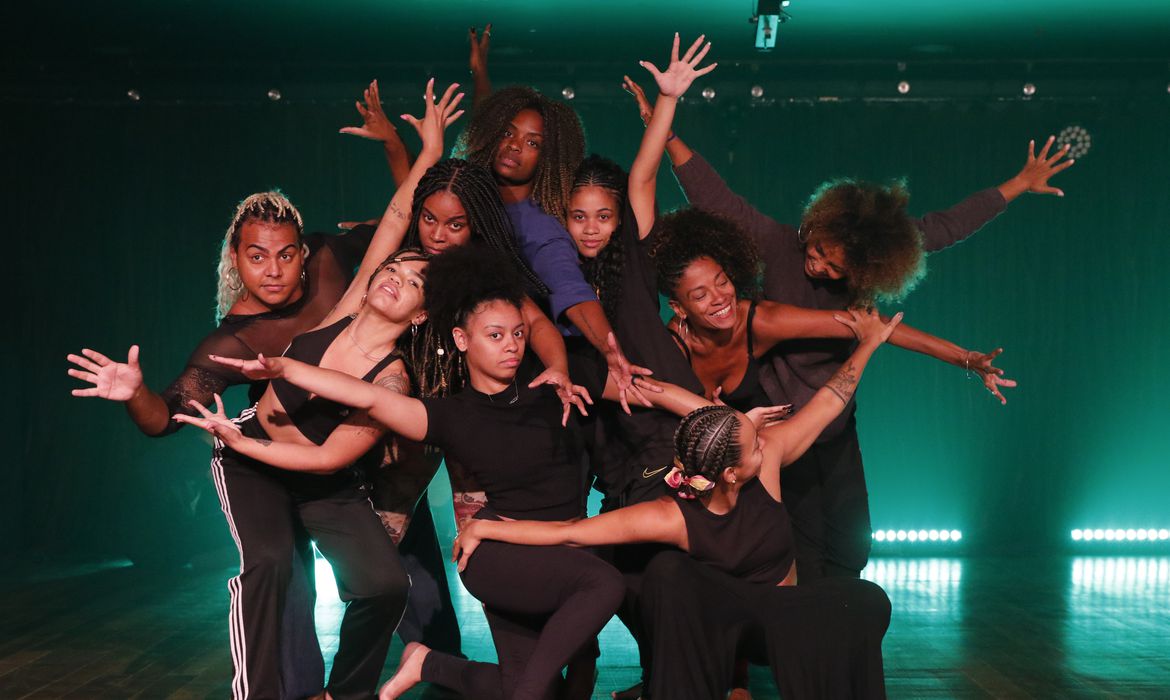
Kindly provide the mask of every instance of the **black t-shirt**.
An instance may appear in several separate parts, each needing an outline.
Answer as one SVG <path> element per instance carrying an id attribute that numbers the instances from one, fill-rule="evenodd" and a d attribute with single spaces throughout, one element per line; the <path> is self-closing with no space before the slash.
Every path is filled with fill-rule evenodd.
<path id="1" fill-rule="evenodd" d="M 701 396 L 704 390 L 661 318 L 656 268 L 649 252 L 658 233 L 657 225 L 644 240 L 639 240 L 635 216 L 627 203 L 623 212 L 622 223 L 611 244 L 625 246 L 621 278 L 621 298 L 610 318 L 615 335 L 631 363 L 651 369 L 655 379 L 676 384 Z M 674 456 L 673 436 L 680 417 L 662 410 L 639 408 L 631 403 L 632 415 L 626 415 L 617 404 L 608 404 L 600 409 L 605 437 L 604 456 L 599 471 L 600 485 L 611 502 L 632 483 L 644 481 L 642 475 L 672 463 Z M 662 487 L 625 500 L 623 504 L 652 499 L 666 492 Z"/>
<path id="2" fill-rule="evenodd" d="M 538 360 L 528 356 L 519 367 L 514 384 L 498 394 L 486 395 L 469 386 L 451 397 L 421 399 L 427 411 L 428 431 L 424 441 L 442 449 L 447 456 L 465 467 L 487 494 L 489 506 L 500 515 L 511 518 L 549 521 L 573 519 L 583 515 L 582 435 L 574 416 L 566 427 L 561 427 L 562 405 L 553 388 L 548 386 L 529 389 L 526 385 L 543 370 Z M 573 357 L 571 375 L 574 382 L 585 386 L 592 396 L 599 398 L 604 371 L 590 364 L 583 358 Z"/>
<path id="3" fill-rule="evenodd" d="M 161 394 L 172 415 L 179 413 L 195 415 L 190 399 L 206 406 L 212 402 L 214 393 L 222 393 L 230 386 L 251 382 L 235 369 L 213 362 L 207 355 L 214 354 L 226 357 L 254 359 L 261 353 L 273 357 L 282 355 L 295 336 L 317 326 L 339 301 L 348 287 L 376 229 L 368 225 L 361 225 L 344 234 L 307 234 L 303 240 L 311 252 L 304 268 L 308 282 L 305 292 L 299 300 L 282 308 L 259 314 L 225 316 L 217 328 L 205 337 L 192 353 L 183 372 Z M 267 382 L 256 382 L 250 387 L 250 398 L 254 403 L 263 392 Z M 183 425 L 172 419 L 162 435 L 171 434 Z"/>

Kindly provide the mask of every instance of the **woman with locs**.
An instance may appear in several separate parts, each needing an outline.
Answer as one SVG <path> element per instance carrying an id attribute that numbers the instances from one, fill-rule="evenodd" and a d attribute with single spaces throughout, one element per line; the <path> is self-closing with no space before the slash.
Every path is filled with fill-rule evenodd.
<path id="1" fill-rule="evenodd" d="M 710 165 L 671 132 L 665 145 L 682 188 L 693 206 L 728 217 L 753 239 L 765 264 L 763 298 L 806 308 L 837 310 L 885 296 L 903 295 L 921 275 L 922 256 L 962 241 L 1004 210 L 1007 204 L 1026 192 L 1064 196 L 1062 191 L 1047 184 L 1051 177 L 1072 165 L 1066 146 L 1050 154 L 1054 139 L 1050 137 L 1038 156 L 1030 143 L 1027 161 L 1019 173 L 999 186 L 977 192 L 950 209 L 911 219 L 905 210 L 908 194 L 899 186 L 885 188 L 846 180 L 827 183 L 811 199 L 799 227 L 780 224 L 731 191 Z M 857 438 L 853 405 L 826 430 L 802 460 L 784 473 L 802 573 L 807 578 L 836 575 L 857 576 L 867 561 L 872 541 L 864 474 Z M 760 368 L 761 383 L 771 402 L 801 406 L 849 354 L 849 342 L 825 339 L 770 353 Z M 637 100 L 644 123 L 653 112 L 639 85 L 627 79 L 626 88 Z M 1003 402 L 994 384 L 987 388 Z"/>
<path id="2" fill-rule="evenodd" d="M 657 556 L 647 570 L 642 606 L 645 627 L 654 650 L 648 697 L 705 700 L 723 696 L 729 686 L 737 651 L 768 663 L 784 697 L 883 697 L 884 689 L 880 647 L 889 619 L 889 601 L 879 587 L 867 581 L 839 580 L 792 587 L 798 575 L 788 517 L 781 495 L 781 469 L 796 460 L 848 404 L 868 360 L 901 321 L 900 312 L 886 323 L 876 312 L 852 310 L 837 316 L 860 341 L 848 360 L 802 409 L 786 420 L 758 430 L 744 414 L 667 385 L 657 402 L 685 415 L 675 436 L 677 456 L 665 482 L 677 493 L 575 522 L 559 523 L 474 521 L 457 537 L 454 552 L 460 567 L 476 565 L 476 553 L 492 540 L 534 546 L 564 545 L 581 546 L 658 541 L 689 553 L 689 558 L 668 551 Z"/>

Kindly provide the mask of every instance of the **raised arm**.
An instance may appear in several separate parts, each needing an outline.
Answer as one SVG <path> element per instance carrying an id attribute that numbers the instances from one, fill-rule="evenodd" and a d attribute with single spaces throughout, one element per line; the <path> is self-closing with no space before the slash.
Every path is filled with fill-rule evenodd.
<path id="1" fill-rule="evenodd" d="M 382 143 L 385 157 L 396 187 L 400 187 L 408 177 L 412 162 L 412 158 L 396 129 L 386 116 L 382 108 L 377 80 L 373 80 L 363 93 L 363 101 L 357 101 L 355 105 L 364 123 L 358 127 L 342 127 L 339 133 L 353 135 Z"/>
<path id="2" fill-rule="evenodd" d="M 717 64 L 698 69 L 699 64 L 710 49 L 710 42 L 703 44 L 705 36 L 700 36 L 680 59 L 679 54 L 679 35 L 675 33 L 670 62 L 665 72 L 660 72 L 652 63 L 645 61 L 639 63 L 652 74 L 659 88 L 659 95 L 636 158 L 630 169 L 628 193 L 630 205 L 637 221 L 639 238 L 643 239 L 652 231 L 655 215 L 656 182 L 663 151 L 667 144 L 678 100 L 697 77 L 710 73 Z"/>
<path id="3" fill-rule="evenodd" d="M 810 309 L 772 302 L 758 302 L 753 327 L 756 354 L 761 356 L 782 341 L 805 338 L 855 338 L 854 330 L 838 321 L 839 312 Z M 898 324 L 889 339 L 891 345 L 923 354 L 979 375 L 985 387 L 1004 404 L 1006 400 L 999 387 L 1015 387 L 1017 382 L 1003 377 L 1003 370 L 994 366 L 993 361 L 1002 352 L 1001 348 L 989 353 L 966 349 L 952 342 L 904 324 Z"/>
<path id="4" fill-rule="evenodd" d="M 556 545 L 589 546 L 643 542 L 660 542 L 686 548 L 685 524 L 678 506 L 666 498 L 622 508 L 590 518 L 569 522 L 471 520 L 455 540 L 452 559 L 459 562 L 458 569 L 462 571 L 481 540 L 487 539 L 526 545 L 547 546 Z"/>
<path id="5" fill-rule="evenodd" d="M 406 179 L 396 191 L 380 221 L 357 273 L 343 297 L 318 327 L 325 327 L 358 310 L 370 277 L 384 259 L 400 248 L 408 228 L 415 188 L 427 170 L 441 159 L 443 151 L 443 131 L 464 113 L 456 109 L 464 94 L 455 92 L 459 84 L 451 84 L 436 104 L 434 97 L 434 78 L 427 83 L 424 100 L 426 104 L 423 116 L 419 119 L 407 114 L 401 116 L 419 132 L 423 146 Z"/>
<path id="6" fill-rule="evenodd" d="M 469 29 L 469 41 L 470 45 L 469 68 L 474 80 L 473 107 L 477 106 L 492 93 L 492 89 L 488 69 L 488 55 L 490 48 L 492 24 L 488 23 L 485 27 L 482 36 L 477 36 L 477 30 L 474 26 Z"/>
<path id="7" fill-rule="evenodd" d="M 214 361 L 239 369 L 246 376 L 255 380 L 271 380 L 279 377 L 320 397 L 364 411 L 385 427 L 409 440 L 421 441 L 427 434 L 428 421 L 426 408 L 420 400 L 404 395 L 394 387 L 375 385 L 338 371 L 319 367 L 288 358 L 280 357 L 268 358 L 261 355 L 258 359 L 250 361 L 213 356 Z"/>

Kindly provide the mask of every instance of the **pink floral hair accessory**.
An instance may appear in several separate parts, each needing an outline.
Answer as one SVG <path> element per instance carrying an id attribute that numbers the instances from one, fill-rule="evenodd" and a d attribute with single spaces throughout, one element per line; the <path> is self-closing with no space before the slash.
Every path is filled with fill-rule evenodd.
<path id="1" fill-rule="evenodd" d="M 705 492 L 714 488 L 714 482 L 699 474 L 688 477 L 685 475 L 680 461 L 676 457 L 673 467 L 664 479 L 669 487 L 677 491 L 679 496 L 685 499 L 695 499 L 694 493 L 683 490 L 687 486 L 694 492 Z"/>

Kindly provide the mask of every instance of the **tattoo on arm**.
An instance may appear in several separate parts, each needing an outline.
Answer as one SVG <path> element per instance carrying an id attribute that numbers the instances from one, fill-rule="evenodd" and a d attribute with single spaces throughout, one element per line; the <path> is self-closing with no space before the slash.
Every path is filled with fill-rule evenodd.
<path id="1" fill-rule="evenodd" d="M 374 383 L 378 386 L 387 388 L 397 393 L 404 395 L 408 395 L 408 383 L 405 375 L 399 371 L 383 378 Z"/>
<path id="2" fill-rule="evenodd" d="M 390 207 L 391 212 L 398 218 L 401 220 L 408 220 L 408 215 L 393 202 L 391 202 Z"/>
<path id="3" fill-rule="evenodd" d="M 850 360 L 837 371 L 829 381 L 825 384 L 825 388 L 830 390 L 840 398 L 844 404 L 848 404 L 855 392 L 859 379 L 856 369 L 854 367 L 852 360 Z"/>
<path id="4" fill-rule="evenodd" d="M 461 530 L 465 523 L 470 520 L 483 508 L 487 505 L 486 493 L 481 491 L 475 492 L 457 492 L 453 494 L 453 506 L 457 528 Z"/>
<path id="5" fill-rule="evenodd" d="M 268 447 L 272 445 L 273 441 L 270 439 L 265 439 L 257 438 L 253 440 L 262 447 Z"/>

